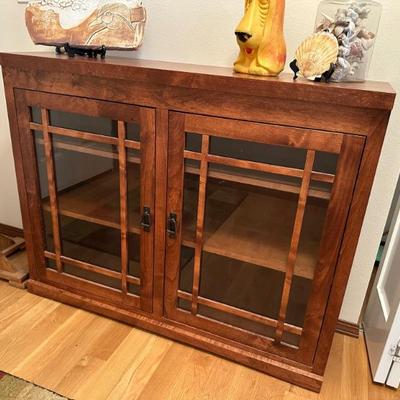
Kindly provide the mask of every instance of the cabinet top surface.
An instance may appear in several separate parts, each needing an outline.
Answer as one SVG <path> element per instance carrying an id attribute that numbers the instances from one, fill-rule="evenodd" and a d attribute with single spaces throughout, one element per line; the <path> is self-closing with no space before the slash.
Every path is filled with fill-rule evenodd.
<path id="1" fill-rule="evenodd" d="M 316 83 L 300 78 L 294 82 L 291 74 L 282 74 L 276 78 L 261 77 L 235 73 L 232 68 L 207 66 L 146 60 L 141 60 L 119 57 L 108 57 L 104 60 L 79 57 L 70 58 L 66 56 L 48 52 L 34 52 L 32 53 L 0 53 L 0 64 L 4 67 L 9 67 L 29 71 L 45 71 L 59 73 L 68 73 L 103 78 L 122 79 L 132 81 L 147 81 L 153 84 L 184 87 L 195 89 L 216 90 L 222 92 L 248 95 L 250 93 L 259 96 L 311 102 L 319 102 L 346 105 L 353 107 L 392 110 L 396 93 L 389 83 L 383 82 L 368 81 L 361 83 Z"/>

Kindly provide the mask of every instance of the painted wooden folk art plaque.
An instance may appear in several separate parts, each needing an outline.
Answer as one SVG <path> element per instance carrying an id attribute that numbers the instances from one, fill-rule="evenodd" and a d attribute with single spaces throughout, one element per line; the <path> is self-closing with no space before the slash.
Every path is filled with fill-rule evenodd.
<path id="1" fill-rule="evenodd" d="M 67 43 L 71 46 L 93 48 L 104 46 L 108 49 L 134 50 L 142 44 L 146 19 L 146 11 L 140 0 L 32 0 L 26 10 L 26 24 L 29 32 L 35 44 L 62 46 Z"/>

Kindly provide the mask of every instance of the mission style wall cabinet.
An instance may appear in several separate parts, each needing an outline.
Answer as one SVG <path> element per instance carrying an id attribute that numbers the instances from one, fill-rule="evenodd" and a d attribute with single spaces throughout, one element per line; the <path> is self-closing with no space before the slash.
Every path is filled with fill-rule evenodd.
<path id="1" fill-rule="evenodd" d="M 198 347 L 318 392 L 320 388 L 395 94 L 388 83 L 342 84 L 322 84 L 292 80 L 289 75 L 274 79 L 237 75 L 226 69 L 112 58 L 102 61 L 35 53 L 29 54 L 0 54 L 30 267 L 29 291 L 93 311 Z"/>

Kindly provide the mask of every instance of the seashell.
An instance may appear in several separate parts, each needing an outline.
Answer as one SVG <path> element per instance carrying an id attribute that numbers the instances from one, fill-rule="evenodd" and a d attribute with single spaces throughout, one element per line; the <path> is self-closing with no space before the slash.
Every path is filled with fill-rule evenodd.
<path id="1" fill-rule="evenodd" d="M 347 20 L 347 25 L 343 28 L 345 33 L 349 36 L 353 34 L 356 28 L 356 27 L 355 23 L 351 20 Z"/>
<path id="2" fill-rule="evenodd" d="M 370 39 L 370 32 L 369 32 L 364 28 L 359 30 L 358 35 L 359 38 Z"/>
<path id="3" fill-rule="evenodd" d="M 335 70 L 333 74 L 332 75 L 331 80 L 336 81 L 340 81 L 344 80 L 348 76 L 351 69 L 351 65 L 348 61 L 343 58 L 339 57 L 335 66 Z"/>
<path id="4" fill-rule="evenodd" d="M 354 22 L 356 22 L 359 17 L 359 14 L 354 10 L 350 8 L 347 13 L 347 16 Z"/>
<path id="5" fill-rule="evenodd" d="M 363 49 L 368 51 L 373 45 L 374 43 L 374 39 L 363 39 L 365 38 L 361 39 L 361 42 Z"/>
<path id="6" fill-rule="evenodd" d="M 344 27 L 340 26 L 336 26 L 333 32 L 336 37 L 339 37 L 344 31 Z"/>
<path id="7" fill-rule="evenodd" d="M 336 62 L 339 48 L 337 38 L 333 35 L 326 32 L 321 32 L 313 35 L 306 39 L 299 47 L 296 51 L 297 66 L 300 70 L 300 74 L 306 78 L 310 78 L 321 75 L 330 69 L 331 65 Z"/>
<path id="8" fill-rule="evenodd" d="M 351 43 L 350 48 L 350 55 L 357 58 L 362 59 L 364 55 L 364 48 L 361 40 L 359 39 L 358 39 Z"/>
<path id="9" fill-rule="evenodd" d="M 344 58 L 348 57 L 351 53 L 351 48 L 343 46 L 340 46 L 339 49 L 339 54 L 338 52 L 339 57 L 343 57 Z"/>

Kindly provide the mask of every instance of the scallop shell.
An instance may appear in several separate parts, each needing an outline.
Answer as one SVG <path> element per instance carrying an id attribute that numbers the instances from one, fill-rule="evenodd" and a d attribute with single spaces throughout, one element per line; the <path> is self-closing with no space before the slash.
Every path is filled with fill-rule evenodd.
<path id="1" fill-rule="evenodd" d="M 305 40 L 299 47 L 296 52 L 297 67 L 298 67 L 302 76 L 306 78 L 310 78 L 321 75 L 330 69 L 331 64 L 335 64 L 338 56 L 338 51 L 339 49 L 338 42 L 334 35 L 326 32 L 316 33 Z"/>

